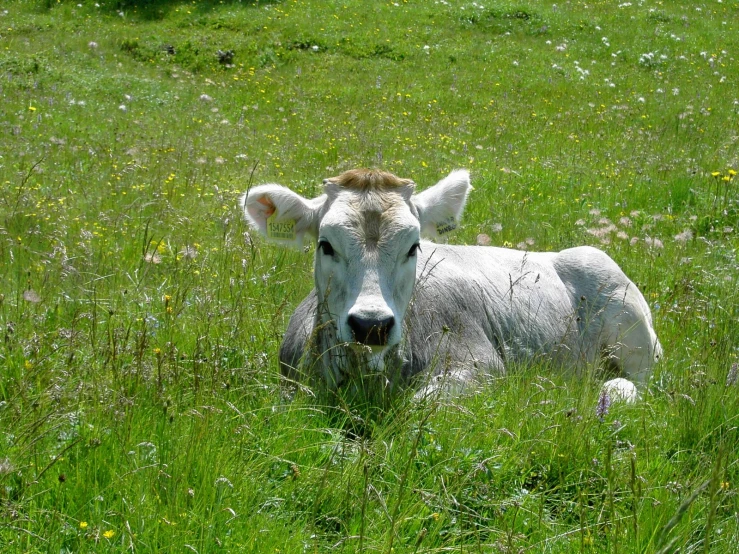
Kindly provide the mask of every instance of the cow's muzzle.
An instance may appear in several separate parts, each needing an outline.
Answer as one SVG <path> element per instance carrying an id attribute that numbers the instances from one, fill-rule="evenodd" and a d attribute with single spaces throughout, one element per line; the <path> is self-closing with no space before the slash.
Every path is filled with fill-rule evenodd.
<path id="1" fill-rule="evenodd" d="M 361 344 L 369 346 L 386 346 L 388 341 L 389 334 L 395 323 L 394 317 L 392 316 L 380 319 L 370 318 L 363 318 L 352 315 L 348 316 L 348 324 L 353 333 L 355 341 Z"/>

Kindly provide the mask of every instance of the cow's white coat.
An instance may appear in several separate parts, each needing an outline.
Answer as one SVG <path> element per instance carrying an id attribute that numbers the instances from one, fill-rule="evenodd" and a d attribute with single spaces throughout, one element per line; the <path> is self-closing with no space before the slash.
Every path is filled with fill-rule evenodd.
<path id="1" fill-rule="evenodd" d="M 386 374 L 386 384 L 406 383 L 419 374 L 442 377 L 454 387 L 489 374 L 500 374 L 515 365 L 545 359 L 559 365 L 580 369 L 604 360 L 623 376 L 604 385 L 613 397 L 633 401 L 637 393 L 632 381 L 645 382 L 662 351 L 653 328 L 650 310 L 640 291 L 605 253 L 592 247 L 579 247 L 557 252 L 526 252 L 495 247 L 451 246 L 421 240 L 421 236 L 435 238 L 458 223 L 471 188 L 467 171 L 457 170 L 431 188 L 415 195 L 413 182 L 380 171 L 355 170 L 324 181 L 324 195 L 308 200 L 280 185 L 268 184 L 252 189 L 241 199 L 249 225 L 265 234 L 268 217 L 294 223 L 295 237 L 286 243 L 299 246 L 307 236 L 317 241 L 314 290 L 293 314 L 280 354 L 282 372 L 292 378 L 314 380 L 318 374 L 329 388 L 336 388 L 365 371 Z"/>

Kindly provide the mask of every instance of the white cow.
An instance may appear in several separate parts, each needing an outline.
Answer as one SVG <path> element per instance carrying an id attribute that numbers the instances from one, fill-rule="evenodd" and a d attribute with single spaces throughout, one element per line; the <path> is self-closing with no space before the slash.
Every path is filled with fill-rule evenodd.
<path id="1" fill-rule="evenodd" d="M 618 378 L 605 384 L 606 389 L 631 401 L 637 396 L 633 381 L 644 382 L 663 352 L 652 326 L 651 312 L 642 294 L 608 255 L 593 247 L 578 247 L 556 252 L 528 252 L 494 247 L 445 245 L 424 241 L 420 237 L 435 238 L 457 226 L 471 187 L 467 170 L 457 170 L 431 188 L 416 194 L 414 182 L 381 171 L 358 169 L 324 181 L 324 195 L 309 200 L 276 183 L 255 187 L 241 198 L 249 225 L 275 241 L 299 247 L 306 235 L 318 241 L 315 256 L 315 288 L 294 312 L 279 354 L 282 372 L 288 378 L 311 383 L 321 382 L 331 391 L 373 378 L 388 389 L 425 377 L 417 386 L 428 392 L 440 381 L 454 387 L 530 362 L 545 361 L 579 370 L 602 361 L 628 379 Z"/>

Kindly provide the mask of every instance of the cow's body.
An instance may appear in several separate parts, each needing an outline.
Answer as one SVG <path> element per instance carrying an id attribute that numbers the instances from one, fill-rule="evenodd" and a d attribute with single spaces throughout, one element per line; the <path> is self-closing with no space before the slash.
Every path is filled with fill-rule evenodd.
<path id="1" fill-rule="evenodd" d="M 467 171 L 457 171 L 426 191 L 415 195 L 413 183 L 380 171 L 356 170 L 326 181 L 326 194 L 310 201 L 278 185 L 259 186 L 244 197 L 244 205 L 250 224 L 267 235 L 270 222 L 281 222 L 277 230 L 292 229 L 287 241 L 300 245 L 303 233 L 316 237 L 315 289 L 294 312 L 279 354 L 282 373 L 293 380 L 323 384 L 331 390 L 376 377 L 385 389 L 407 384 L 420 375 L 425 392 L 440 382 L 461 385 L 487 375 L 501 374 L 518 365 L 541 361 L 578 370 L 602 361 L 629 379 L 643 383 L 661 353 L 648 306 L 641 293 L 608 255 L 592 247 L 577 247 L 557 253 L 535 253 L 492 247 L 447 245 L 418 241 L 421 234 L 432 237 L 454 227 L 462 212 L 470 186 Z M 630 400 L 637 394 L 630 381 L 617 379 L 605 385 Z"/>
<path id="2" fill-rule="evenodd" d="M 573 248 L 557 253 L 528 252 L 483 246 L 453 246 L 424 242 L 418 262 L 420 270 L 415 290 L 404 323 L 404 340 L 397 348 L 386 353 L 385 367 L 399 369 L 392 377 L 403 385 L 427 371 L 460 383 L 506 372 L 507 368 L 538 361 L 576 370 L 594 366 L 604 357 L 610 366 L 630 379 L 643 383 L 661 350 L 652 326 L 650 310 L 638 289 L 604 252 L 590 247 Z M 322 353 L 327 345 L 321 326 L 315 289 L 306 297 L 293 314 L 280 350 L 280 363 L 283 374 L 292 379 L 307 381 L 323 368 Z M 336 371 L 325 376 L 339 386 L 352 376 L 339 362 L 330 364 Z M 330 357 L 340 357 L 346 354 L 335 348 Z"/>

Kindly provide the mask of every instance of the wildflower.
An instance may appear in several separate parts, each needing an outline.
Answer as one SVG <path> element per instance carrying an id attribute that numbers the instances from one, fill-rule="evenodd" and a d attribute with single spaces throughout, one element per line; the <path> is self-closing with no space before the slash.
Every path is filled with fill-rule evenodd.
<path id="1" fill-rule="evenodd" d="M 732 178 L 737 175 L 737 171 L 733 169 L 731 169 L 728 171 L 728 175 Z"/>
<path id="2" fill-rule="evenodd" d="M 201 101 L 205 102 L 209 102 L 213 101 L 213 98 L 210 96 L 206 94 L 202 94 L 199 98 Z"/>
<path id="3" fill-rule="evenodd" d="M 187 245 L 189 246 L 184 247 L 182 251 L 181 250 L 179 254 L 186 259 L 194 259 L 197 257 L 198 253 L 196 247 Z"/>
<path id="4" fill-rule="evenodd" d="M 684 244 L 689 241 L 693 239 L 693 235 L 692 230 L 688 229 L 685 229 L 684 231 L 674 236 L 674 239 L 678 242 L 682 244 Z"/>
<path id="5" fill-rule="evenodd" d="M 233 484 L 230 481 L 230 480 L 225 477 L 221 476 L 215 480 L 215 484 L 216 486 L 221 485 L 225 485 L 229 487 L 229 488 L 233 488 Z"/>
<path id="6" fill-rule="evenodd" d="M 88 47 L 91 49 L 95 49 L 98 47 L 98 43 L 94 41 L 91 41 L 88 43 Z"/>
<path id="7" fill-rule="evenodd" d="M 649 247 L 657 249 L 662 249 L 664 246 L 661 240 L 657 238 L 647 237 L 645 237 L 644 241 Z"/>
<path id="8" fill-rule="evenodd" d="M 85 521 L 80 521 L 79 524 L 79 528 L 84 530 L 85 529 L 88 527 L 88 523 Z"/>
<path id="9" fill-rule="evenodd" d="M 435 512 L 431 514 L 431 517 L 435 520 L 433 521 L 438 521 L 440 517 L 440 515 L 436 512 Z"/>
<path id="10" fill-rule="evenodd" d="M 604 421 L 605 416 L 609 413 L 609 409 L 611 404 L 611 398 L 609 393 L 606 389 L 602 389 L 600 393 L 599 399 L 596 408 L 596 415 L 600 420 L 601 422 Z"/>
<path id="11" fill-rule="evenodd" d="M 4 476 L 9 474 L 14 470 L 13 466 L 8 458 L 7 458 L 0 460 L 0 476 Z"/>
<path id="12" fill-rule="evenodd" d="M 721 175 L 721 173 L 717 171 L 713 171 L 715 172 L 711 172 L 711 176 L 715 178 L 719 178 Z"/>
<path id="13" fill-rule="evenodd" d="M 28 290 L 24 291 L 23 296 L 24 300 L 31 303 L 37 303 L 41 302 L 41 298 L 36 291 L 35 291 L 31 289 L 26 289 Z"/>
<path id="14" fill-rule="evenodd" d="M 104 532 L 103 535 L 106 539 L 111 539 L 114 537 L 115 533 L 115 531 L 113 530 L 108 530 Z"/>
<path id="15" fill-rule="evenodd" d="M 727 387 L 736 385 L 739 380 L 739 363 L 733 363 L 727 376 L 726 381 L 726 385 Z"/>
<path id="16" fill-rule="evenodd" d="M 610 223 L 605 226 L 598 228 L 589 228 L 585 231 L 596 237 L 601 239 L 607 237 L 611 232 L 617 231 L 617 227 L 611 223 Z"/>

